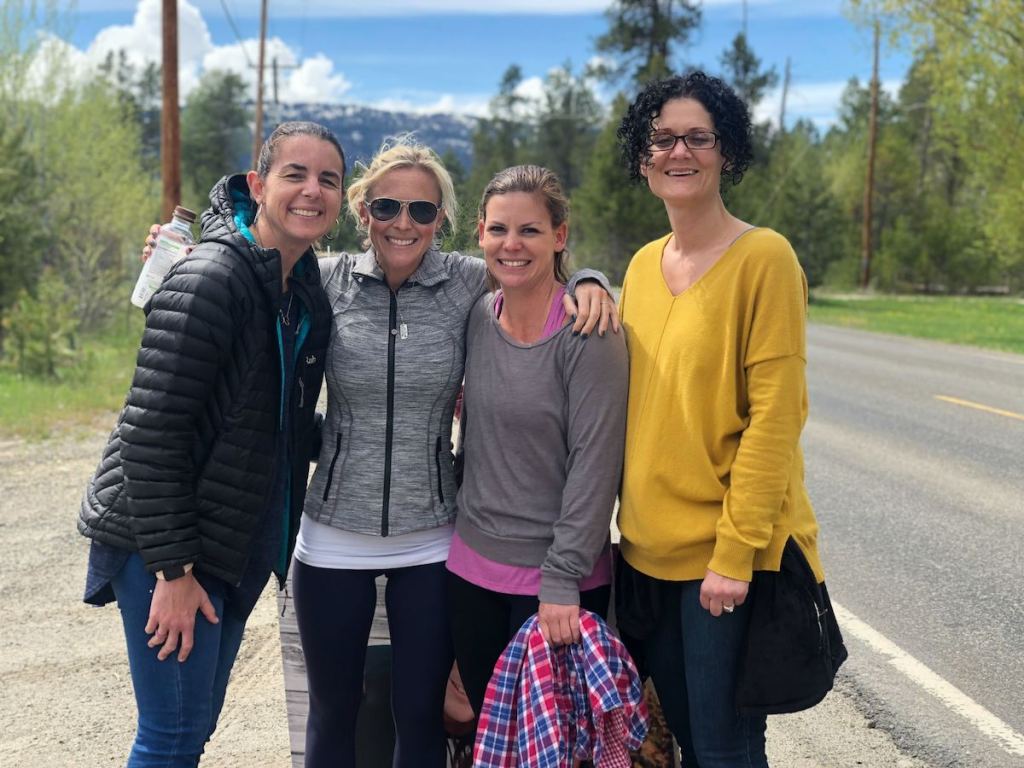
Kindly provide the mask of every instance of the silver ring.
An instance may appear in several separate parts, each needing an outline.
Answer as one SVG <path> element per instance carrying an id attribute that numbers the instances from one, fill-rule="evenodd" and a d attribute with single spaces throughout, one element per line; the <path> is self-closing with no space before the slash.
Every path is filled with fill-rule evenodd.
<path id="1" fill-rule="evenodd" d="M 734 611 L 735 607 L 734 605 L 723 605 L 723 611 L 727 613 L 731 613 Z"/>

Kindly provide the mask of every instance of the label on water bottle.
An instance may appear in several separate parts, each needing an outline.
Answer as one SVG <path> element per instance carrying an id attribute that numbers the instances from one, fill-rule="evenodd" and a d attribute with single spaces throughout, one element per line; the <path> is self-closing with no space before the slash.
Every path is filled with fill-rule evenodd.
<path id="1" fill-rule="evenodd" d="M 134 305 L 143 307 L 160 286 L 164 278 L 171 267 L 186 255 L 189 243 L 170 232 L 161 232 L 157 239 L 151 256 L 144 264 L 132 294 L 131 300 Z"/>

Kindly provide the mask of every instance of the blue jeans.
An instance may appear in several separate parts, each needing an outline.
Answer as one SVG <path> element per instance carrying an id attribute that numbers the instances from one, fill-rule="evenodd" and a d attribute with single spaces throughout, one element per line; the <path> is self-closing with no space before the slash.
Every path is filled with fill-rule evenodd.
<path id="1" fill-rule="evenodd" d="M 156 578 L 147 572 L 139 555 L 134 552 L 112 582 L 124 625 L 130 668 L 138 711 L 136 738 L 126 768 L 193 768 L 197 766 L 205 745 L 215 728 L 223 702 L 230 673 L 241 643 L 245 620 L 234 617 L 225 608 L 223 595 L 209 594 L 220 622 L 212 625 L 199 613 L 196 618 L 193 650 L 185 662 L 178 662 L 175 653 L 162 662 L 157 659 L 158 648 L 148 648 L 149 635 L 144 631 L 148 618 Z"/>
<path id="2" fill-rule="evenodd" d="M 750 602 L 737 606 L 734 612 L 717 618 L 701 607 L 699 599 L 701 580 L 680 582 L 662 582 L 664 603 L 657 627 L 644 643 L 652 678 L 669 727 L 680 746 L 686 768 L 768 768 L 765 747 L 766 718 L 739 715 L 735 705 L 736 674 L 749 616 Z"/>

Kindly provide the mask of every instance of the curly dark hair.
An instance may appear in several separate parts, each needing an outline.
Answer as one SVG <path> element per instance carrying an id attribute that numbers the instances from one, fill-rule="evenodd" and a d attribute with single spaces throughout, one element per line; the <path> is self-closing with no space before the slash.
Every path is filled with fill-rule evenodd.
<path id="1" fill-rule="evenodd" d="M 710 114 L 715 131 L 719 134 L 720 149 L 725 161 L 721 175 L 734 185 L 739 183 L 753 156 L 751 119 L 748 107 L 730 86 L 720 79 L 696 70 L 682 75 L 671 76 L 652 82 L 645 86 L 630 105 L 617 131 L 621 154 L 631 179 L 640 182 L 643 178 L 641 168 L 649 164 L 652 156 L 649 146 L 654 121 L 660 113 L 665 103 L 676 98 L 691 98 L 699 102 Z"/>

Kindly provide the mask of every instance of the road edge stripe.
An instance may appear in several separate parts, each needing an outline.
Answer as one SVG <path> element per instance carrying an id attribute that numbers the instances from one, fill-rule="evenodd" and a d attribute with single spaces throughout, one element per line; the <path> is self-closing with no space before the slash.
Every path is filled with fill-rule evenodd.
<path id="1" fill-rule="evenodd" d="M 952 711 L 964 718 L 982 733 L 997 741 L 1003 749 L 1011 755 L 1024 756 L 1024 736 L 908 653 L 833 600 L 832 605 L 842 630 L 855 637 L 886 658 L 890 664 Z"/>

